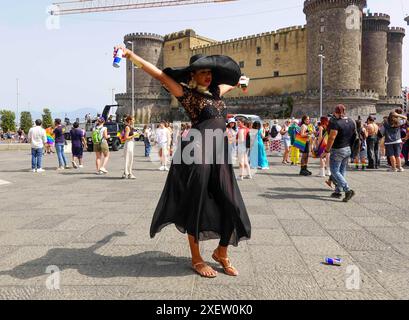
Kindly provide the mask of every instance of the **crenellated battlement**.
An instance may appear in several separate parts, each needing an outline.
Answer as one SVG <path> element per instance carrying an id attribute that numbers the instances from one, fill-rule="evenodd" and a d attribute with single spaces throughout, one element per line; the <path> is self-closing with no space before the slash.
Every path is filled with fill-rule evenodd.
<path id="1" fill-rule="evenodd" d="M 323 10 L 334 8 L 346 8 L 351 5 L 355 5 L 358 6 L 362 11 L 366 6 L 368 1 L 364 0 L 307 0 L 305 1 L 304 2 L 304 13 L 307 15 L 313 14 L 315 12 L 319 12 Z"/>
<path id="2" fill-rule="evenodd" d="M 363 15 L 364 20 L 365 19 L 378 20 L 386 20 L 390 21 L 390 15 L 381 13 L 367 13 Z"/>
<path id="3" fill-rule="evenodd" d="M 164 37 L 160 35 L 152 33 L 148 33 L 144 32 L 145 33 L 140 32 L 142 33 L 133 33 L 125 35 L 124 39 L 125 43 L 127 41 L 133 41 L 143 39 L 147 39 L 164 42 Z"/>
<path id="4" fill-rule="evenodd" d="M 368 13 L 370 14 L 365 14 L 363 17 L 363 31 L 380 32 L 388 32 L 388 27 L 390 24 L 391 17 L 387 14 L 379 13 Z"/>
<path id="5" fill-rule="evenodd" d="M 406 31 L 405 28 L 397 27 L 392 27 L 388 28 L 388 33 L 392 34 L 393 33 L 401 34 L 405 35 Z"/>
<path id="6" fill-rule="evenodd" d="M 196 37 L 197 35 L 195 31 L 191 29 L 187 29 L 182 31 L 172 33 L 167 35 L 165 35 L 164 40 L 166 41 L 170 41 L 179 39 L 187 37 Z"/>
<path id="7" fill-rule="evenodd" d="M 293 26 L 291 27 L 285 28 L 274 31 L 257 34 L 242 37 L 226 40 L 200 46 L 194 47 L 193 50 L 201 49 L 228 44 L 254 39 L 275 35 L 297 31 L 303 31 L 305 30 L 305 26 Z"/>

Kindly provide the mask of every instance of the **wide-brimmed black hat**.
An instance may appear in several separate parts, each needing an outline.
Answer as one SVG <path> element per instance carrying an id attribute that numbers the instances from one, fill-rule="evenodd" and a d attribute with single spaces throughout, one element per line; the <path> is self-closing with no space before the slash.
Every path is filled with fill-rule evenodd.
<path id="1" fill-rule="evenodd" d="M 227 56 L 218 55 L 207 56 L 200 54 L 191 57 L 189 66 L 180 68 L 167 68 L 162 71 L 179 83 L 183 83 L 188 84 L 191 79 L 191 72 L 203 69 L 212 69 L 212 85 L 217 85 L 224 84 L 234 86 L 239 82 L 241 75 L 241 71 L 239 65 L 234 60 Z"/>

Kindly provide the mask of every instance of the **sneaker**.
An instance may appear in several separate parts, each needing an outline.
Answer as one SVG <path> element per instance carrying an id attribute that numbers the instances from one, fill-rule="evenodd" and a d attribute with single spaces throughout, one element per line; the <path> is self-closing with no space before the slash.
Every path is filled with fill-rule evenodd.
<path id="1" fill-rule="evenodd" d="M 345 197 L 343 200 L 344 203 L 345 201 L 345 203 L 350 201 L 351 200 L 354 195 L 355 197 L 355 192 L 352 190 L 350 190 L 346 192 Z"/>
<path id="2" fill-rule="evenodd" d="M 164 168 L 164 171 L 169 171 L 169 169 L 166 165 Z"/>
<path id="3" fill-rule="evenodd" d="M 40 173 L 45 172 L 45 170 L 41 168 L 37 169 L 37 173 L 38 172 Z"/>
<path id="4" fill-rule="evenodd" d="M 399 171 L 395 168 L 390 168 L 386 171 L 389 172 L 397 172 Z"/>
<path id="5" fill-rule="evenodd" d="M 105 174 L 109 173 L 108 172 L 105 168 L 100 168 L 100 172 L 101 172 Z"/>
<path id="6" fill-rule="evenodd" d="M 71 168 L 67 165 L 63 168 L 65 169 L 69 169 Z"/>
<path id="7" fill-rule="evenodd" d="M 36 173 L 38 171 L 36 169 L 32 169 L 31 172 Z"/>
<path id="8" fill-rule="evenodd" d="M 85 167 L 82 165 L 77 166 L 80 168 L 81 168 Z"/>
<path id="9" fill-rule="evenodd" d="M 253 179 L 252 175 L 248 175 L 243 178 L 245 179 L 249 179 L 249 180 Z"/>
<path id="10" fill-rule="evenodd" d="M 133 175 L 128 175 L 128 179 L 134 180 L 137 178 Z"/>
<path id="11" fill-rule="evenodd" d="M 162 165 L 159 169 L 160 171 L 164 171 L 165 169 L 164 165 L 163 167 Z"/>
<path id="12" fill-rule="evenodd" d="M 102 171 L 98 171 L 97 170 L 96 175 L 102 175 L 104 173 Z"/>
<path id="13" fill-rule="evenodd" d="M 72 161 L 72 165 L 75 170 L 76 168 L 77 170 L 78 166 L 75 161 Z"/>
<path id="14" fill-rule="evenodd" d="M 342 194 L 337 192 L 335 192 L 331 194 L 331 198 L 341 199 L 342 198 Z"/>
<path id="15" fill-rule="evenodd" d="M 63 171 L 65 168 L 61 166 L 62 167 L 59 167 L 55 170 L 59 171 Z"/>
<path id="16" fill-rule="evenodd" d="M 124 173 L 123 172 L 122 179 L 126 179 L 129 177 Z"/>
<path id="17" fill-rule="evenodd" d="M 396 171 L 399 172 L 403 172 L 406 171 L 402 168 L 400 168 Z"/>

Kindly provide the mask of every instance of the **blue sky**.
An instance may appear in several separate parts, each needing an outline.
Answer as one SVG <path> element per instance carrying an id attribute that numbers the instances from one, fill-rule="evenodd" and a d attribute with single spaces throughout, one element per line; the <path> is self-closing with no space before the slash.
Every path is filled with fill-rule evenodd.
<path id="1" fill-rule="evenodd" d="M 0 108 L 16 110 L 16 77 L 20 82 L 20 110 L 40 110 L 45 106 L 57 111 L 69 111 L 84 107 L 99 109 L 111 102 L 112 88 L 116 93 L 125 92 L 125 69 L 112 69 L 112 49 L 115 44 L 122 43 L 124 34 L 135 32 L 150 32 L 164 35 L 173 32 L 191 28 L 201 35 L 218 40 L 222 40 L 279 29 L 288 26 L 305 24 L 305 17 L 302 11 L 303 0 L 243 0 L 222 4 L 213 4 L 137 10 L 111 13 L 100 13 L 61 17 L 59 30 L 50 30 L 46 29 L 47 9 L 52 0 L 24 0 L 12 1 L 0 0 L 0 40 L 2 44 L 0 55 L 2 66 L 0 77 Z M 409 0 L 368 0 L 371 12 L 381 12 L 391 14 L 392 25 L 409 28 L 403 20 L 404 13 L 409 13 Z M 404 84 L 409 86 L 409 35 L 405 38 L 404 67 Z"/>

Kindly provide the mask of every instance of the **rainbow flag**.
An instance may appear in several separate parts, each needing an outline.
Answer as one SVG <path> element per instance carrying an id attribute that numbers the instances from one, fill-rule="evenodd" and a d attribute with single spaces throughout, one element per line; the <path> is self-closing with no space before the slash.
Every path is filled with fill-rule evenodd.
<path id="1" fill-rule="evenodd" d="M 328 141 L 328 137 L 329 137 L 327 132 L 326 132 L 323 137 L 322 141 L 321 141 L 320 145 L 315 148 L 314 148 L 313 152 L 313 156 L 316 158 L 322 157 L 320 156 L 325 152 L 327 145 Z"/>
<path id="2" fill-rule="evenodd" d="M 46 129 L 47 143 L 50 144 L 54 144 L 55 142 L 55 138 L 54 138 L 52 129 L 48 128 Z"/>
<path id="3" fill-rule="evenodd" d="M 295 137 L 294 146 L 300 150 L 301 152 L 305 152 L 306 147 L 308 139 L 308 137 L 301 137 L 301 136 L 298 132 Z"/>

